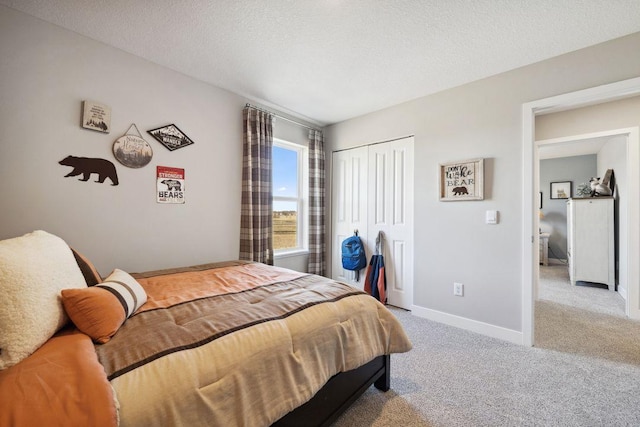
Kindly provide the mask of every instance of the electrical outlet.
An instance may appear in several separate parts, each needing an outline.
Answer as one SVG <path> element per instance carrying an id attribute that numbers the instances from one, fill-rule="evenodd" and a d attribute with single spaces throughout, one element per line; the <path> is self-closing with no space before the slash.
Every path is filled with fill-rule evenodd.
<path id="1" fill-rule="evenodd" d="M 454 282 L 453 294 L 456 296 L 463 296 L 464 292 L 464 286 L 462 283 L 458 283 Z"/>

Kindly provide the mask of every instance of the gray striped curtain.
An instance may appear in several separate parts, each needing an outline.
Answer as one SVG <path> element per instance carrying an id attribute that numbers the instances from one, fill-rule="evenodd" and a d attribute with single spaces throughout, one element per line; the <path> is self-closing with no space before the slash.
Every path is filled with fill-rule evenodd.
<path id="1" fill-rule="evenodd" d="M 273 136 L 272 115 L 254 108 L 246 107 L 243 111 L 243 165 L 240 246 L 240 259 L 254 261 L 273 265 L 272 216 L 272 156 Z"/>
<path id="2" fill-rule="evenodd" d="M 309 251 L 308 272 L 313 274 L 324 275 L 326 271 L 325 258 L 325 156 L 322 132 L 310 129 L 309 134 L 309 247 Z"/>

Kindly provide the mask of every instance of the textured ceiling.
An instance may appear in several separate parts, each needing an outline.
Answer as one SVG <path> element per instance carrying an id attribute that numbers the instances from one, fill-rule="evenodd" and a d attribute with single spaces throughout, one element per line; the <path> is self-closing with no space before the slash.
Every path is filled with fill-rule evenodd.
<path id="1" fill-rule="evenodd" d="M 628 34 L 640 31 L 640 0 L 251 0 L 0 0 L 2 4 L 27 13 L 204 81 L 247 97 L 258 103 L 322 124 L 333 123 Z"/>

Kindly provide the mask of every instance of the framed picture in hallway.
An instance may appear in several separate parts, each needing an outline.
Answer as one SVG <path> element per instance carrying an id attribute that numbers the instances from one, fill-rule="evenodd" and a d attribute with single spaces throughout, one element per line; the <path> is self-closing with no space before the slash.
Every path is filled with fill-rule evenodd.
<path id="1" fill-rule="evenodd" d="M 440 188 L 439 195 L 440 201 L 484 200 L 484 158 L 476 159 L 440 164 Z"/>
<path id="2" fill-rule="evenodd" d="M 550 199 L 567 199 L 571 197 L 572 191 L 572 181 L 564 181 L 562 182 L 550 182 Z"/>

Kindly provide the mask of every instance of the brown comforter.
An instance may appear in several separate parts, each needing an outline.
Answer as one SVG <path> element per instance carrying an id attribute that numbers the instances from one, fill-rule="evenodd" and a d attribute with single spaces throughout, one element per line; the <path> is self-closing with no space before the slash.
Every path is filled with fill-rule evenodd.
<path id="1" fill-rule="evenodd" d="M 126 322 L 110 342 L 95 348 L 116 393 L 121 408 L 120 417 L 122 426 L 165 425 L 267 426 L 312 397 L 336 373 L 356 368 L 382 354 L 409 351 L 411 345 L 397 319 L 373 298 L 347 285 L 318 276 L 302 274 L 260 264 L 235 262 L 136 275 L 148 294 L 148 303 Z"/>

